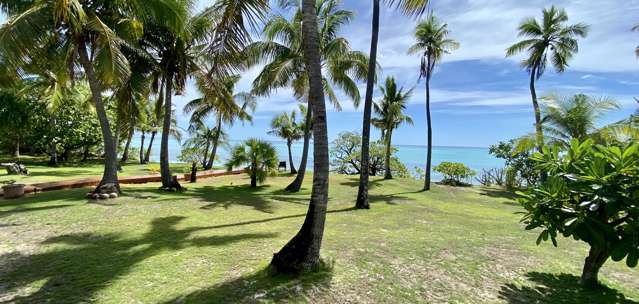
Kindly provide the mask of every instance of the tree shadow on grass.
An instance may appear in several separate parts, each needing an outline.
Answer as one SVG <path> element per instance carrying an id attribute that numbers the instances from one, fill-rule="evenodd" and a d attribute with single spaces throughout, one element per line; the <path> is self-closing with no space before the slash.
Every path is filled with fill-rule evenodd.
<path id="1" fill-rule="evenodd" d="M 628 299 L 627 300 L 623 294 L 616 290 L 603 286 L 593 289 L 584 289 L 579 283 L 579 277 L 568 274 L 557 274 L 534 272 L 530 272 L 525 275 L 529 281 L 533 282 L 536 286 L 532 287 L 528 286 L 520 286 L 510 283 L 504 285 L 499 292 L 499 297 L 509 303 L 581 303 L 638 303 Z"/>
<path id="2" fill-rule="evenodd" d="M 126 275 L 137 264 L 155 255 L 167 250 L 178 250 L 189 247 L 222 246 L 228 244 L 253 239 L 272 238 L 278 235 L 273 233 L 256 233 L 213 235 L 202 237 L 191 237 L 194 232 L 210 229 L 206 227 L 193 227 L 182 229 L 176 229 L 176 225 L 182 221 L 184 217 L 171 216 L 152 220 L 150 231 L 138 238 L 126 238 L 117 233 L 103 235 L 87 233 L 54 236 L 46 240 L 42 244 L 53 246 L 51 250 L 29 255 L 13 252 L 0 256 L 0 281 L 5 301 L 0 303 L 71 303 L 90 302 L 98 291 L 106 287 L 121 276 Z M 38 290 L 25 296 L 24 287 L 38 285 Z"/>
<path id="3" fill-rule="evenodd" d="M 359 186 L 359 178 L 358 176 L 356 177 L 351 177 L 346 181 L 340 182 L 340 185 L 349 187 L 354 188 L 358 188 Z M 384 181 L 388 181 L 390 180 L 385 180 L 381 178 L 376 178 L 374 179 L 369 179 L 369 190 L 381 185 Z"/>
<path id="4" fill-rule="evenodd" d="M 164 303 L 248 303 L 265 302 L 269 303 L 292 302 L 312 302 L 328 291 L 331 287 L 332 273 L 332 267 L 329 265 L 323 265 L 318 271 L 305 273 L 297 276 L 287 275 L 273 275 L 268 267 L 260 270 L 252 274 L 244 276 L 212 286 L 208 288 L 175 298 Z"/>

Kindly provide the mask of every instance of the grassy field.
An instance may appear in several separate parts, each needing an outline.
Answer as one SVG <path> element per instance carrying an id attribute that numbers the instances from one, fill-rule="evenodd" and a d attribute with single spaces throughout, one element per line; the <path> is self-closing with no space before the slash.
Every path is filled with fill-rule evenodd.
<path id="1" fill-rule="evenodd" d="M 86 189 L 42 193 L 18 200 L 0 202 L 0 303 L 72 303 L 85 302 L 108 303 L 222 303 L 249 302 L 380 303 L 607 303 L 639 301 L 639 273 L 621 263 L 607 262 L 600 275 L 606 287 L 591 291 L 582 290 L 576 283 L 587 249 L 584 244 L 563 238 L 556 249 L 550 244 L 535 245 L 536 232 L 526 232 L 518 222 L 520 207 L 504 193 L 496 189 L 436 187 L 429 193 L 416 192 L 421 183 L 410 180 L 372 180 L 372 210 L 352 210 L 357 184 L 356 177 L 335 176 L 331 178 L 329 209 L 322 251 L 327 266 L 320 272 L 299 277 L 270 276 L 266 269 L 271 257 L 296 233 L 304 219 L 310 187 L 309 178 L 302 193 L 290 194 L 280 191 L 292 178 L 276 177 L 255 191 L 246 187 L 248 180 L 245 176 L 214 178 L 187 185 L 189 191 L 182 193 L 165 193 L 157 190 L 158 184 L 125 186 L 123 196 L 117 200 L 89 202 L 83 198 Z"/>
<path id="2" fill-rule="evenodd" d="M 8 175 L 5 169 L 0 169 L 0 184 L 10 181 L 28 184 L 33 183 L 75 179 L 96 176 L 101 176 L 103 172 L 103 160 L 89 160 L 85 162 L 61 162 L 59 166 L 54 168 L 47 166 L 47 159 L 43 157 L 37 157 L 23 156 L 20 162 L 26 165 L 29 172 L 28 176 Z M 150 163 L 145 165 L 141 165 L 134 160 L 123 165 L 122 170 L 119 174 L 121 176 L 131 176 L 153 174 L 159 172 L 159 163 Z M 172 164 L 172 169 L 174 174 L 179 174 L 189 172 L 189 166 L 186 164 Z M 12 162 L 14 159 L 6 157 L 0 157 L 0 162 Z"/>

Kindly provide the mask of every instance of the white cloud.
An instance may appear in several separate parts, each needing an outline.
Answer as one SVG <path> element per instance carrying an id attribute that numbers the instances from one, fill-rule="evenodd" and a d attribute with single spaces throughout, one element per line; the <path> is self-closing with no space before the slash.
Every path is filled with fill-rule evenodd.
<path id="1" fill-rule="evenodd" d="M 433 3 L 432 7 L 437 15 L 448 24 L 451 31 L 451 37 L 460 42 L 461 48 L 444 57 L 444 61 L 454 61 L 491 58 L 504 59 L 505 49 L 518 40 L 517 33 L 517 26 L 525 17 L 532 16 L 540 18 L 542 8 L 547 7 L 553 4 L 565 8 L 569 16 L 569 23 L 583 22 L 591 25 L 588 37 L 580 40 L 580 50 L 570 63 L 573 70 L 596 72 L 634 71 L 639 67 L 639 63 L 634 56 L 634 48 L 639 42 L 639 33 L 629 31 L 637 21 L 635 17 L 639 12 L 639 0 L 611 0 L 603 1 L 581 0 L 562 0 L 558 1 L 540 0 L 531 1 L 511 0 L 440 0 Z M 413 42 L 413 30 L 416 22 L 385 7 L 380 29 L 379 60 L 384 67 L 416 67 L 419 63 L 416 57 L 406 55 L 406 50 Z M 345 32 L 357 49 L 368 50 L 370 35 L 369 16 L 358 15 L 355 23 Z M 519 61 L 522 57 L 514 57 L 509 60 Z"/>

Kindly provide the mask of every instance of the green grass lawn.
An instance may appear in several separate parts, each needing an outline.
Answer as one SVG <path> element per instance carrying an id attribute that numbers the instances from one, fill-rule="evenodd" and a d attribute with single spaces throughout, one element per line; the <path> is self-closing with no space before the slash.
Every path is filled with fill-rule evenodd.
<path id="1" fill-rule="evenodd" d="M 8 175 L 5 169 L 0 169 L 0 184 L 10 181 L 28 184 L 32 183 L 56 181 L 83 178 L 97 176 L 101 176 L 103 172 L 103 160 L 89 160 L 85 162 L 61 162 L 58 167 L 51 167 L 47 166 L 47 159 L 43 157 L 38 157 L 22 156 L 20 162 L 26 165 L 30 175 L 23 176 L 15 175 Z M 159 163 L 150 163 L 145 165 L 141 165 L 136 161 L 132 161 L 123 165 L 119 176 L 130 176 L 154 174 L 159 172 Z M 180 174 L 189 172 L 190 168 L 188 164 L 171 164 L 173 174 Z M 0 162 L 13 162 L 12 158 L 4 157 L 0 157 Z"/>
<path id="2" fill-rule="evenodd" d="M 109 303 L 223 303 L 245 302 L 396 303 L 606 303 L 639 301 L 639 273 L 621 263 L 607 262 L 600 274 L 605 287 L 592 291 L 581 290 L 577 282 L 587 249 L 584 244 L 563 238 L 556 249 L 550 244 L 535 245 L 536 232 L 525 232 L 519 222 L 521 208 L 502 192 L 494 189 L 436 187 L 429 193 L 418 192 L 420 181 L 372 179 L 372 210 L 353 210 L 357 178 L 332 175 L 330 187 L 330 197 L 322 255 L 328 266 L 320 272 L 299 277 L 270 276 L 266 270 L 271 257 L 296 233 L 304 219 L 310 188 L 309 178 L 302 193 L 292 195 L 281 191 L 292 178 L 276 177 L 255 191 L 246 187 L 248 179 L 244 176 L 214 178 L 187 185 L 189 191 L 182 193 L 165 193 L 157 190 L 158 184 L 124 185 L 124 195 L 116 200 L 89 202 L 83 198 L 86 189 L 39 193 L 35 196 L 0 203 L 0 303 L 73 303 L 86 302 Z"/>

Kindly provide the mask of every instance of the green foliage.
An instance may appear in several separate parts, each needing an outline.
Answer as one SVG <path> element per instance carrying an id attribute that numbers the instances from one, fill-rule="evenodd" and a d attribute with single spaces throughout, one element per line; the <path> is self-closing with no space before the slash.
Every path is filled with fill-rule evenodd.
<path id="1" fill-rule="evenodd" d="M 539 177 L 539 173 L 534 166 L 534 162 L 530 159 L 531 153 L 529 149 L 519 150 L 515 145 L 515 139 L 507 142 L 502 141 L 495 145 L 491 145 L 489 148 L 489 153 L 497 158 L 503 159 L 505 161 L 506 169 L 506 182 L 507 188 L 515 189 L 523 186 L 523 181 L 527 185 L 534 185 Z"/>
<path id="2" fill-rule="evenodd" d="M 455 186 L 468 184 L 463 181 L 470 179 L 477 173 L 466 166 L 462 163 L 453 162 L 449 162 L 445 161 L 434 167 L 433 170 L 440 173 L 444 176 L 442 183 Z"/>
<path id="3" fill-rule="evenodd" d="M 355 175 L 360 173 L 361 161 L 361 135 L 354 132 L 343 132 L 332 142 L 330 154 L 330 158 L 332 170 L 340 174 Z M 385 143 L 379 141 L 375 141 L 370 143 L 370 150 L 369 171 L 370 175 L 375 176 L 383 174 L 384 166 L 384 159 L 386 151 Z M 399 177 L 407 177 L 411 176 L 410 172 L 400 160 L 400 159 L 392 154 L 397 152 L 397 147 L 391 147 L 391 158 L 390 167 L 393 175 Z"/>
<path id="4" fill-rule="evenodd" d="M 398 128 L 401 124 L 406 123 L 412 125 L 413 121 L 411 117 L 405 114 L 406 106 L 412 94 L 412 89 L 406 91 L 402 88 L 398 88 L 394 78 L 389 76 L 386 80 L 384 86 L 379 88 L 384 97 L 379 102 L 373 103 L 375 116 L 371 121 L 372 125 L 381 130 L 383 139 L 390 142 L 393 131 Z"/>
<path id="5" fill-rule="evenodd" d="M 538 168 L 550 173 L 546 181 L 523 193 L 519 193 L 521 197 L 519 201 L 527 211 L 521 221 L 526 224 L 526 229 L 543 228 L 536 243 L 550 239 L 556 247 L 558 234 L 586 242 L 592 247 L 609 254 L 614 261 L 622 261 L 625 257 L 627 266 L 635 267 L 639 258 L 639 144 L 629 144 L 621 146 L 611 146 L 595 145 L 591 139 L 581 142 L 573 139 L 567 151 L 562 152 L 556 147 L 552 150 L 546 147 L 543 154 L 537 152 L 532 158 Z"/>
<path id="6" fill-rule="evenodd" d="M 428 17 L 423 21 L 418 24 L 415 30 L 415 38 L 417 42 L 408 49 L 408 54 L 420 54 L 421 58 L 420 77 L 430 78 L 435 67 L 442 59 L 444 55 L 450 53 L 451 51 L 459 48 L 459 43 L 449 38 L 450 32 L 446 23 L 441 23 L 439 19 L 430 12 Z"/>
<path id="7" fill-rule="evenodd" d="M 251 178 L 251 186 L 256 186 L 256 183 L 262 183 L 266 181 L 267 176 L 273 174 L 277 171 L 278 159 L 277 153 L 273 145 L 265 141 L 253 138 L 254 139 L 249 139 L 233 148 L 229 159 L 226 164 L 227 170 L 231 170 L 235 167 L 246 166 L 247 172 Z"/>
<path id="8" fill-rule="evenodd" d="M 271 130 L 267 133 L 286 140 L 289 144 L 293 142 L 302 138 L 304 134 L 304 130 L 301 125 L 296 119 L 297 111 L 292 111 L 291 113 L 283 112 L 277 115 L 272 119 L 271 124 Z"/>
<path id="9" fill-rule="evenodd" d="M 582 23 L 568 25 L 564 24 L 568 21 L 568 16 L 565 10 L 552 6 L 551 8 L 543 10 L 543 16 L 540 22 L 533 18 L 526 18 L 519 26 L 519 36 L 525 38 L 506 49 L 507 56 L 513 56 L 524 51 L 528 53 L 528 57 L 522 61 L 522 66 L 524 67 L 538 79 L 542 76 L 546 68 L 547 62 L 549 59 L 557 72 L 563 72 L 568 65 L 568 61 L 578 52 L 578 45 L 577 38 L 586 36 L 590 27 Z"/>
<path id="10" fill-rule="evenodd" d="M 197 146 L 190 145 L 186 144 L 184 144 L 181 149 L 181 152 L 179 156 L 178 155 L 178 160 L 187 163 L 201 163 L 203 160 L 203 156 L 202 149 Z"/>
<path id="11" fill-rule="evenodd" d="M 24 138 L 32 130 L 30 122 L 30 117 L 34 105 L 24 98 L 22 98 L 13 90 L 0 90 L 0 122 L 0 144 L 15 149 L 15 146 L 25 141 Z"/>

